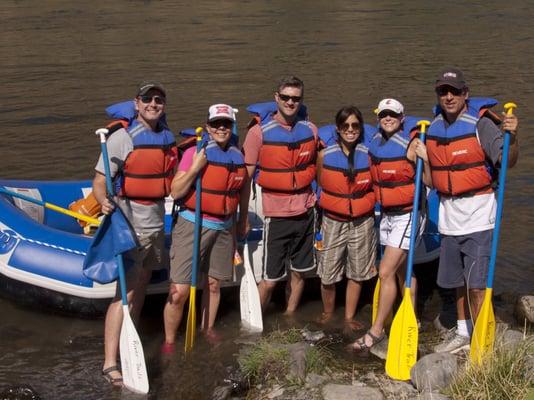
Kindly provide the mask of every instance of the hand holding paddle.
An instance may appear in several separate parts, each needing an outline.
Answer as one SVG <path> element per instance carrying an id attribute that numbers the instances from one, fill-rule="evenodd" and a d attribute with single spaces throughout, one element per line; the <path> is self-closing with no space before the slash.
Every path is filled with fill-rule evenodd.
<path id="1" fill-rule="evenodd" d="M 470 357 L 473 364 L 480 364 L 484 356 L 492 351 L 495 338 L 495 319 L 492 301 L 492 290 L 496 261 L 503 207 L 506 177 L 510 144 L 510 132 L 505 130 L 501 161 L 501 167 L 499 171 L 498 186 L 497 207 L 488 272 L 486 288 L 484 299 L 478 316 L 475 323 L 471 344 Z M 512 114 L 517 105 L 511 102 L 505 104 L 504 107 L 508 115 Z"/>
<path id="2" fill-rule="evenodd" d="M 386 362 L 386 372 L 391 378 L 399 380 L 406 380 L 410 379 L 410 370 L 417 360 L 418 342 L 418 331 L 417 320 L 411 298 L 410 291 L 416 240 L 418 231 L 418 219 L 419 203 L 421 191 L 421 181 L 423 166 L 423 160 L 418 157 L 416 166 L 415 187 L 412 215 L 412 223 L 405 281 L 405 290 L 402 302 L 395 316 L 391 327 Z M 422 120 L 417 123 L 420 128 L 420 139 L 424 144 L 426 128 L 431 122 Z"/>
<path id="3" fill-rule="evenodd" d="M 119 343 L 123 382 L 125 387 L 135 392 L 145 394 L 149 392 L 149 385 L 144 355 L 142 344 L 130 315 L 127 300 L 127 289 L 122 254 L 118 254 L 116 258 L 119 270 L 119 281 L 122 299 L 123 317 Z M 108 153 L 106 143 L 107 129 L 104 128 L 96 130 L 95 134 L 100 137 L 101 148 L 104 165 L 106 181 L 106 188 L 109 195 L 113 197 L 114 193 L 111 178 Z"/>

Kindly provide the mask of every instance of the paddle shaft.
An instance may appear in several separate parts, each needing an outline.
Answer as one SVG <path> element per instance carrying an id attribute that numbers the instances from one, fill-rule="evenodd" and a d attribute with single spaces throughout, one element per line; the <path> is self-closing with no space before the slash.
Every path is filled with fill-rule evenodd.
<path id="1" fill-rule="evenodd" d="M 505 131 L 504 135 L 503 146 L 501 161 L 501 168 L 499 172 L 498 183 L 497 206 L 495 224 L 492 240 L 492 244 L 489 265 L 486 288 L 491 289 L 493 285 L 497 254 L 501 223 L 503 208 L 506 178 L 509 154 L 510 140 L 511 133 L 509 131 Z"/>
<path id="2" fill-rule="evenodd" d="M 0 187 L 0 192 L 13 197 L 19 198 L 26 201 L 39 205 L 52 210 L 72 217 L 95 225 L 99 225 L 100 221 L 99 220 L 55 205 L 27 196 L 23 194 L 11 191 L 4 188 Z"/>
<path id="3" fill-rule="evenodd" d="M 421 181 L 423 166 L 423 160 L 417 156 L 415 182 L 415 190 L 412 214 L 412 224 L 410 238 L 409 248 L 405 281 L 405 288 L 411 288 L 411 280 L 413 268 L 413 263 L 415 251 L 415 246 L 418 230 L 418 216 L 422 182 Z M 419 139 L 424 143 L 426 134 L 425 135 L 426 127 L 427 126 L 423 125 L 421 127 Z"/>

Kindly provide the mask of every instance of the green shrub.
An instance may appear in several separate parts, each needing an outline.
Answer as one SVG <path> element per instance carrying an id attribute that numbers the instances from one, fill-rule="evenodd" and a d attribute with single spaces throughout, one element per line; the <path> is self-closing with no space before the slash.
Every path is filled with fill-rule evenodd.
<path id="1" fill-rule="evenodd" d="M 445 393 L 454 399 L 471 400 L 525 400 L 534 387 L 533 377 L 534 377 L 532 357 L 534 357 L 534 337 L 532 336 L 513 346 L 503 344 L 502 337 L 497 339 L 492 357 L 488 357 L 480 366 L 472 364 L 468 361 L 463 369 L 447 389 Z"/>

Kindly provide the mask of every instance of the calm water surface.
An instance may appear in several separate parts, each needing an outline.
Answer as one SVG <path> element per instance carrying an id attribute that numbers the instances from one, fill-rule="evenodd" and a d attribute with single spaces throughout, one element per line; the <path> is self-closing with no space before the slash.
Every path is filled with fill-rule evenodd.
<path id="1" fill-rule="evenodd" d="M 4 94 L 0 106 L 0 170 L 3 177 L 27 179 L 75 179 L 91 177 L 99 146 L 92 132 L 106 123 L 105 106 L 133 97 L 138 81 L 153 77 L 165 83 L 168 93 L 168 120 L 174 132 L 203 123 L 208 105 L 218 102 L 227 102 L 241 109 L 239 125 L 243 136 L 248 118 L 245 108 L 248 104 L 272 99 L 273 84 L 281 75 L 296 74 L 306 82 L 306 101 L 313 121 L 320 125 L 331 123 L 339 106 L 351 103 L 361 107 L 368 122 L 373 120 L 371 111 L 383 96 L 399 97 L 409 113 L 429 117 L 434 100 L 433 83 L 437 71 L 447 63 L 462 67 L 468 79 L 472 95 L 492 96 L 503 102 L 512 100 L 519 104 L 521 162 L 509 174 L 495 291 L 524 292 L 533 289 L 534 271 L 531 253 L 534 219 L 531 211 L 534 119 L 529 112 L 534 102 L 532 3 L 516 0 L 504 3 L 496 1 L 451 2 L 401 1 L 231 1 L 178 2 L 156 1 L 73 2 L 69 1 L 4 1 L 0 5 L 0 82 Z M 110 390 L 99 375 L 102 346 L 102 321 L 88 321 L 41 314 L 0 300 L 0 389 L 14 383 L 31 383 L 44 398 L 65 399 L 136 398 L 130 394 Z M 162 337 L 160 310 L 147 313 L 140 328 L 145 344 L 152 390 L 149 399 L 206 398 L 223 376 L 239 347 L 230 339 L 239 336 L 238 307 L 227 307 L 218 322 L 226 341 L 216 349 L 201 341 L 192 359 L 160 359 L 157 350 Z M 307 324 L 321 311 L 318 300 L 305 303 L 297 321 L 285 321 L 275 313 L 266 320 L 268 328 Z"/>

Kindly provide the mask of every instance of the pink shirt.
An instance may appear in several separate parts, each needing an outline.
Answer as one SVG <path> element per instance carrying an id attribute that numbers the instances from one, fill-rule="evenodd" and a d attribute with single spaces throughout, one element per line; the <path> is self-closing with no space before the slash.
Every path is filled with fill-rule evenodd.
<path id="1" fill-rule="evenodd" d="M 311 189 L 305 193 L 290 194 L 267 192 L 262 191 L 262 205 L 264 215 L 268 217 L 286 217 L 300 215 L 304 213 L 310 208 L 314 206 L 316 199 L 315 193 Z M 243 146 L 244 157 L 246 165 L 256 165 L 259 158 L 260 149 L 262 145 L 262 132 L 259 124 L 255 124 L 247 133 Z M 276 113 L 274 117 L 284 129 L 291 130 L 291 126 L 286 124 Z M 317 140 L 318 134 L 317 127 L 313 124 L 309 124 Z"/>

